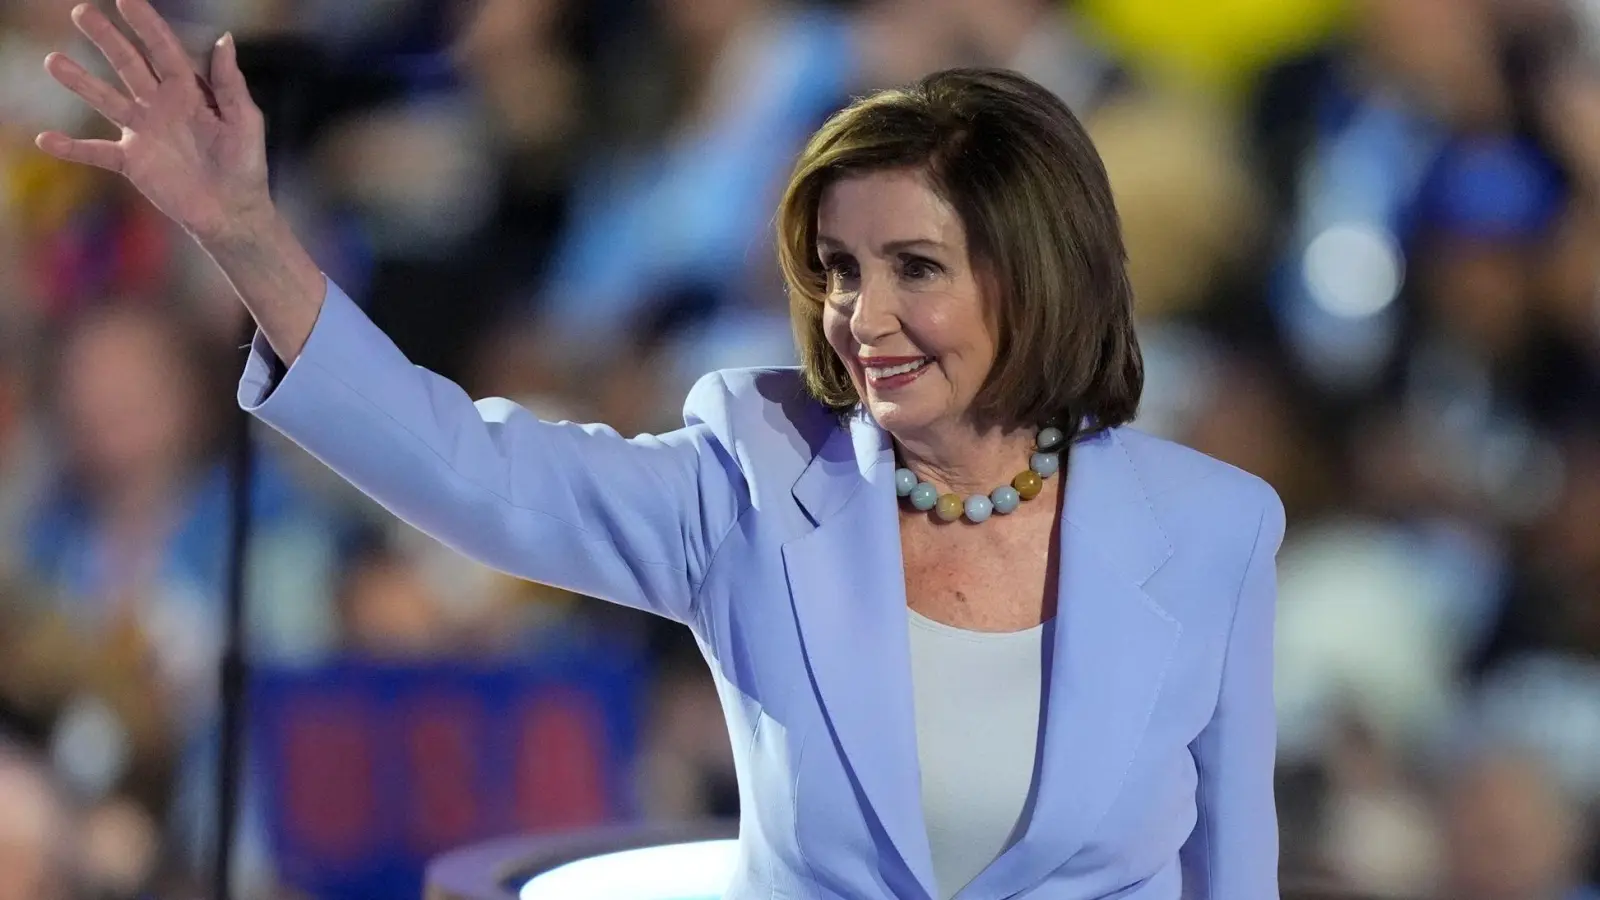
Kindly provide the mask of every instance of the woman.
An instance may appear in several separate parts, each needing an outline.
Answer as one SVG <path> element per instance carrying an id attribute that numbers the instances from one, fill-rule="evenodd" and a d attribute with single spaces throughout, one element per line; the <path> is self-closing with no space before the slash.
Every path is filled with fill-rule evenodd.
<path id="1" fill-rule="evenodd" d="M 97 80 L 60 54 L 46 60 L 56 78 L 123 129 L 116 143 L 40 135 L 48 153 L 121 172 L 199 241 L 230 279 L 261 328 L 239 390 L 242 403 L 404 519 L 469 555 L 508 572 L 668 616 L 693 629 L 719 687 L 741 778 L 743 850 L 729 897 L 1276 898 L 1271 653 L 1274 559 L 1284 524 L 1281 504 L 1263 482 L 1190 451 L 1128 430 L 1142 382 L 1118 226 L 1103 169 L 1080 125 L 1052 96 L 1017 76 L 972 70 L 935 74 L 910 90 L 878 93 L 834 117 L 806 148 L 779 212 L 780 240 L 803 369 L 714 372 L 691 391 L 681 431 L 626 440 L 604 427 L 545 423 L 507 402 L 473 403 L 457 386 L 412 366 L 316 268 L 271 205 L 261 147 L 262 125 L 225 36 L 212 58 L 209 91 L 147 0 L 118 0 L 149 61 L 88 5 L 73 14 L 123 78 L 126 93 Z"/>

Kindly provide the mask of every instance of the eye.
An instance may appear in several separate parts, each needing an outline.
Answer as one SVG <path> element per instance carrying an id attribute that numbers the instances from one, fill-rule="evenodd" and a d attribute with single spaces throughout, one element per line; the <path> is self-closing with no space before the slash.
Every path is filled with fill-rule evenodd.
<path id="1" fill-rule="evenodd" d="M 910 280 L 919 281 L 933 277 L 943 270 L 937 263 L 924 257 L 906 255 L 902 257 L 901 270 L 902 276 Z"/>
<path id="2" fill-rule="evenodd" d="M 829 289 L 836 290 L 854 283 L 859 277 L 858 267 L 854 259 L 844 253 L 830 253 L 821 259 L 823 271 L 827 278 Z"/>

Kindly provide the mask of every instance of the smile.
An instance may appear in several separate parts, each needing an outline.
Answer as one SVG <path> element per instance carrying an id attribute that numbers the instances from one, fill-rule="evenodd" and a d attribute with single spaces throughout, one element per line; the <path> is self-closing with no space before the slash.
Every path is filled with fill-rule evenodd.
<path id="1" fill-rule="evenodd" d="M 903 361 L 898 361 L 890 365 L 863 365 L 863 369 L 868 381 L 876 387 L 888 387 L 908 383 L 925 369 L 933 360 L 929 356 Z"/>
<path id="2" fill-rule="evenodd" d="M 932 361 L 928 358 L 924 358 L 915 361 L 886 367 L 880 366 L 869 366 L 864 368 L 869 377 L 876 378 L 881 378 L 910 373 L 925 366 Z"/>

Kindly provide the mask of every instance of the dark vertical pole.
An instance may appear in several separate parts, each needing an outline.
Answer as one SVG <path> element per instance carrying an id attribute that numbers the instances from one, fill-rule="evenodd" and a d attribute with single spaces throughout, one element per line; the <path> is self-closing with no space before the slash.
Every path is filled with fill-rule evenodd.
<path id="1" fill-rule="evenodd" d="M 226 581 L 225 636 L 220 675 L 220 744 L 217 765 L 217 809 L 212 896 L 218 900 L 232 900 L 231 871 L 239 805 L 240 781 L 243 758 L 245 705 L 247 700 L 246 613 L 245 589 L 252 508 L 250 498 L 254 468 L 254 454 L 249 415 L 239 408 L 234 416 L 230 462 L 230 541 Z"/>
<path id="2" fill-rule="evenodd" d="M 217 814 L 213 860 L 213 899 L 232 900 L 231 872 L 236 839 L 246 744 L 245 733 L 249 678 L 246 591 L 253 506 L 251 501 L 255 464 L 250 415 L 237 406 L 231 430 L 230 479 L 230 539 L 226 573 L 225 637 L 220 670 L 220 740 L 217 776 Z M 270 42 L 260 46 L 240 45 L 239 62 L 267 124 L 267 156 L 271 173 L 277 171 L 304 124 L 302 110 L 308 83 L 317 76 L 311 53 L 291 40 L 289 47 Z M 254 336 L 254 323 L 247 316 L 242 341 L 247 346 Z"/>

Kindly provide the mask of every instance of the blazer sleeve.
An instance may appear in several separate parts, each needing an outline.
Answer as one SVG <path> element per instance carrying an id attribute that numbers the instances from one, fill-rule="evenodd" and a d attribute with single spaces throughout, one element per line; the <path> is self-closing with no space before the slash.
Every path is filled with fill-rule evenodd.
<path id="1" fill-rule="evenodd" d="M 1198 770 L 1198 821 L 1181 854 L 1186 900 L 1278 900 L 1278 829 L 1274 791 L 1276 724 L 1273 689 L 1276 586 L 1276 557 L 1285 529 L 1284 508 L 1270 487 L 1242 582 L 1227 643 L 1219 700 L 1211 720 L 1191 746 Z"/>
<path id="2" fill-rule="evenodd" d="M 702 378 L 686 404 L 685 427 L 667 434 L 626 439 L 605 426 L 543 422 L 522 407 L 499 398 L 474 403 L 457 384 L 413 365 L 331 280 L 319 319 L 301 355 L 284 371 L 263 338 L 257 334 L 238 390 L 241 405 L 313 455 L 396 516 L 471 558 L 513 575 L 696 624 L 695 594 L 718 544 L 738 518 L 745 482 L 705 420 L 721 420 L 728 393 L 719 376 Z"/>

